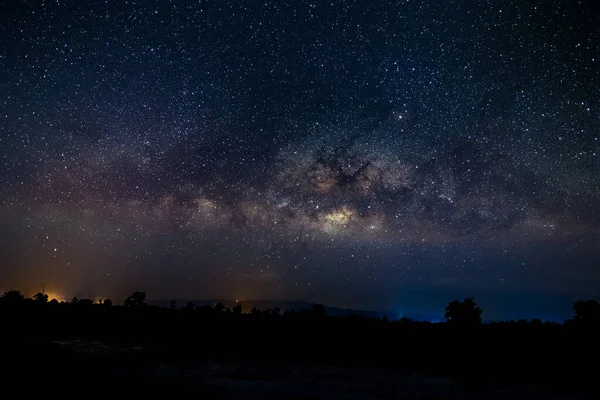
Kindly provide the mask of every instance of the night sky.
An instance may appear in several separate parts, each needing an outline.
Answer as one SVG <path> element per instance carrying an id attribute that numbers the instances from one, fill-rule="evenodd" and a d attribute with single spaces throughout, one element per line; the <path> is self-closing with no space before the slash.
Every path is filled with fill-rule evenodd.
<path id="1" fill-rule="evenodd" d="M 484 310 L 484 319 L 524 318 L 565 319 L 574 300 L 597 297 L 600 290 L 600 13 L 593 1 L 414 1 L 30 1 L 12 1 L 0 4 L 0 291 L 17 288 L 29 295 L 42 289 L 57 296 L 121 299 L 135 290 L 145 290 L 150 298 L 294 299 L 362 309 L 395 310 L 398 315 L 442 314 L 446 302 L 472 295 Z"/>

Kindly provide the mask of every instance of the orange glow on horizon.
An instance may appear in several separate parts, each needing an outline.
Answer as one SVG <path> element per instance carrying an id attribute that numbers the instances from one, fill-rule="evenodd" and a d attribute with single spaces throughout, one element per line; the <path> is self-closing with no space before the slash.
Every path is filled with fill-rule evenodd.
<path id="1" fill-rule="evenodd" d="M 46 291 L 44 292 L 48 297 L 48 301 L 54 300 L 61 301 L 68 301 L 68 299 L 66 298 L 61 294 L 57 292 L 50 291 Z M 30 297 L 34 298 L 32 297 L 39 292 L 34 292 Z"/>

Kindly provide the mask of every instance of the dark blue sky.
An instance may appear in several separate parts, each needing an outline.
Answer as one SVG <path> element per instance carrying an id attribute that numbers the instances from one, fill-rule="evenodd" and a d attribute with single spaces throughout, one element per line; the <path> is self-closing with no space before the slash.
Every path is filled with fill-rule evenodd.
<path id="1" fill-rule="evenodd" d="M 450 299 L 472 296 L 484 306 L 484 318 L 568 317 L 572 301 L 597 295 L 600 289 L 600 72 L 600 17 L 592 2 L 493 1 L 263 1 L 92 1 L 4 2 L 0 9 L 0 290 L 18 287 L 29 294 L 43 285 L 57 295 L 122 298 L 132 290 L 145 290 L 150 297 L 208 297 L 250 299 L 293 299 L 323 302 L 335 306 L 439 313 Z"/>

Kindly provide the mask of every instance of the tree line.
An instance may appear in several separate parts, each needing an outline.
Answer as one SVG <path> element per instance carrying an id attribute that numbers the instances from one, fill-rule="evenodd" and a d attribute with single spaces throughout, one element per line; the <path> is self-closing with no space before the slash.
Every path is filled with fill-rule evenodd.
<path id="1" fill-rule="evenodd" d="M 51 306 L 66 305 L 88 306 L 99 305 L 106 307 L 113 306 L 113 301 L 109 299 L 101 299 L 95 302 L 91 299 L 73 297 L 70 302 L 62 301 L 55 299 L 50 300 L 47 294 L 39 292 L 35 294 L 30 298 L 26 298 L 19 290 L 8 290 L 0 298 L 0 307 L 16 307 L 26 305 L 37 305 L 46 304 Z M 478 306 L 473 298 L 466 298 L 462 300 L 456 300 L 449 302 L 444 311 L 446 322 L 450 324 L 467 326 L 482 324 L 483 310 Z M 592 299 L 576 301 L 572 307 L 574 313 L 572 319 L 566 321 L 567 324 L 575 322 L 591 326 L 600 324 L 600 303 Z M 298 313 L 305 316 L 310 316 L 318 319 L 328 317 L 324 304 L 314 304 L 310 310 L 297 311 L 293 310 L 286 310 L 282 311 L 278 308 L 261 310 L 256 308 L 251 309 L 249 314 L 256 319 L 269 318 L 288 317 Z M 206 305 L 198 306 L 191 302 L 187 302 L 185 306 L 179 309 L 186 311 L 202 311 L 212 314 L 241 315 L 243 310 L 242 305 L 238 304 L 232 308 L 226 307 L 221 303 L 217 303 L 213 307 Z M 135 308 L 146 307 L 146 293 L 142 291 L 135 291 L 124 300 L 123 306 L 127 308 Z M 176 301 L 172 301 L 169 308 L 177 311 Z M 535 324 L 541 324 L 542 320 L 534 319 L 529 322 Z M 405 323 L 410 320 L 404 317 L 399 320 Z"/>

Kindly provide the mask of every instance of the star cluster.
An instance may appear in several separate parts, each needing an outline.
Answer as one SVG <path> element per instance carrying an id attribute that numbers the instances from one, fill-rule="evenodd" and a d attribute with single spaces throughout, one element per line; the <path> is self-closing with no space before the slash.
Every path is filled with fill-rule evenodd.
<path id="1" fill-rule="evenodd" d="M 550 299 L 584 296 L 600 288 L 599 260 L 600 236 L 600 71 L 600 15 L 592 2 L 494 1 L 295 1 L 178 1 L 9 2 L 0 6 L 0 183 L 3 249 L 0 281 L 33 289 L 44 283 L 56 291 L 120 297 L 133 287 L 161 296 L 216 296 L 234 298 L 300 298 L 353 307 L 388 308 L 417 303 L 439 307 L 450 295 L 478 295 L 484 299 L 525 293 Z"/>

